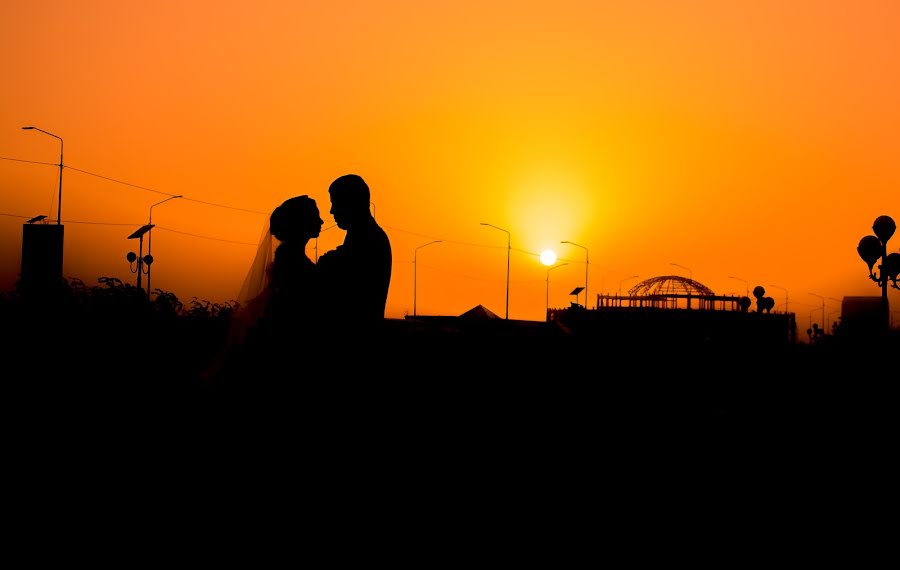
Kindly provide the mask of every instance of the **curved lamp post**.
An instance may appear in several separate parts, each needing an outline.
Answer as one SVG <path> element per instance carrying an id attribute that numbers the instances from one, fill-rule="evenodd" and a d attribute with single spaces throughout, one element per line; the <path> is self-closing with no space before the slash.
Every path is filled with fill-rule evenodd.
<path id="1" fill-rule="evenodd" d="M 640 277 L 638 276 L 640 275 L 632 275 L 621 279 L 619 282 L 618 293 L 621 297 L 621 287 L 623 282 L 629 279 L 636 278 Z"/>
<path id="2" fill-rule="evenodd" d="M 728 276 L 729 279 L 733 279 L 741 281 L 745 283 L 745 294 L 748 298 L 749 296 L 749 285 L 748 281 L 736 276 Z"/>
<path id="3" fill-rule="evenodd" d="M 828 301 L 829 300 L 836 302 L 839 306 L 839 308 L 834 311 L 829 311 L 829 321 L 831 321 L 830 315 L 834 313 L 835 312 L 840 312 L 842 317 L 843 304 L 843 300 L 841 299 L 836 298 L 832 297 L 828 297 Z"/>
<path id="4" fill-rule="evenodd" d="M 835 309 L 833 310 L 828 312 L 828 318 L 827 320 L 829 329 L 830 327 L 833 331 L 834 326 L 836 321 L 832 318 L 832 315 L 841 313 L 841 309 Z"/>
<path id="5" fill-rule="evenodd" d="M 826 317 L 825 310 L 825 297 L 814 293 L 810 292 L 807 294 L 817 297 L 821 299 L 821 310 L 823 334 L 825 334 Z"/>
<path id="6" fill-rule="evenodd" d="M 820 339 L 825 333 L 825 327 L 823 326 L 820 327 L 818 323 L 813 323 L 812 318 L 812 314 L 819 311 L 818 307 L 810 310 L 809 315 L 809 327 L 807 330 L 807 335 L 811 342 L 814 342 Z"/>
<path id="7" fill-rule="evenodd" d="M 785 314 L 789 313 L 789 309 L 788 304 L 789 300 L 788 293 L 787 289 L 784 288 L 779 286 L 769 284 L 771 285 L 768 286 L 773 287 L 779 289 L 785 292 Z"/>
<path id="8" fill-rule="evenodd" d="M 569 264 L 567 263 L 562 263 L 557 265 L 550 267 L 546 270 L 546 310 L 545 308 L 546 321 L 548 322 L 550 321 L 549 310 L 549 277 L 550 271 L 559 267 L 564 266 Z"/>
<path id="9" fill-rule="evenodd" d="M 488 226 L 506 233 L 508 238 L 507 251 L 507 264 L 506 287 L 506 310 L 505 317 L 508 321 L 509 313 L 509 288 L 510 266 L 511 239 L 509 231 L 498 227 L 488 223 L 481 223 L 479 225 Z"/>
<path id="10" fill-rule="evenodd" d="M 588 248 L 586 247 L 570 241 L 561 241 L 562 244 L 569 244 L 581 248 L 585 250 L 585 308 L 587 308 L 588 301 L 589 297 L 588 290 L 589 257 Z"/>
<path id="11" fill-rule="evenodd" d="M 147 269 L 146 268 L 147 282 L 147 295 L 149 300 L 152 291 L 151 286 L 151 267 L 153 262 L 152 251 L 152 229 L 154 225 L 152 222 L 152 208 L 170 200 L 183 197 L 182 195 L 175 195 L 153 204 L 149 208 L 149 217 L 148 224 L 151 228 L 148 232 L 148 253 L 146 257 Z"/>
<path id="12" fill-rule="evenodd" d="M 24 130 L 35 130 L 50 136 L 56 138 L 60 141 L 60 151 L 59 172 L 58 198 L 57 219 L 57 225 L 61 225 L 61 203 L 62 187 L 63 165 L 63 149 L 64 143 L 62 138 L 52 133 L 33 126 L 26 126 L 21 128 Z"/>
<path id="13" fill-rule="evenodd" d="M 414 266 L 414 310 L 413 315 L 415 318 L 417 314 L 416 307 L 416 292 L 417 284 L 416 286 L 417 278 L 417 251 L 422 248 L 437 243 L 441 243 L 442 240 L 435 240 L 419 246 L 414 249 L 414 258 L 413 262 Z"/>
<path id="14" fill-rule="evenodd" d="M 680 268 L 685 269 L 689 272 L 689 277 L 693 282 L 692 275 L 692 270 L 689 268 L 685 266 L 675 263 L 671 263 L 669 264 Z"/>
<path id="15" fill-rule="evenodd" d="M 890 330 L 890 312 L 888 298 L 888 281 L 890 280 L 893 288 L 900 289 L 897 283 L 898 275 L 900 271 L 900 253 L 887 254 L 887 243 L 896 230 L 896 224 L 890 216 L 879 216 L 874 222 L 872 227 L 875 235 L 869 235 L 862 238 L 857 247 L 858 254 L 867 265 L 869 270 L 869 278 L 882 288 L 882 296 L 883 326 L 885 331 Z M 878 266 L 879 274 L 874 274 L 874 266 L 880 257 L 882 263 Z"/>

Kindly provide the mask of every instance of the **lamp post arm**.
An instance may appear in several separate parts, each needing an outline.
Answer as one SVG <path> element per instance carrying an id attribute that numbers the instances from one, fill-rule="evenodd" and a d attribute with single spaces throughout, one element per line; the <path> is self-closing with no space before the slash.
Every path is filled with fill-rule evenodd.
<path id="1" fill-rule="evenodd" d="M 441 243 L 443 240 L 435 240 L 419 246 L 414 249 L 414 258 L 413 262 L 414 270 L 414 306 L 413 317 L 415 318 L 417 315 L 417 253 L 419 249 L 423 248 L 436 243 Z"/>
<path id="2" fill-rule="evenodd" d="M 785 313 L 789 313 L 789 298 L 787 289 L 783 287 L 775 285 L 769 285 L 772 287 L 776 288 L 785 292 Z"/>
<path id="3" fill-rule="evenodd" d="M 565 240 L 560 243 L 573 245 L 577 247 L 581 248 L 585 250 L 585 307 L 586 309 L 589 297 L 588 279 L 589 275 L 589 252 L 588 248 L 584 246 L 571 241 Z"/>
<path id="4" fill-rule="evenodd" d="M 511 237 L 511 235 L 509 231 L 489 223 L 480 222 L 480 225 L 488 226 L 506 233 L 508 238 L 507 253 L 507 264 L 506 287 L 506 308 L 505 319 L 509 319 L 509 294 L 510 272 Z"/>
<path id="5" fill-rule="evenodd" d="M 57 225 L 61 225 L 61 204 L 62 192 L 63 166 L 63 151 L 64 143 L 63 139 L 54 135 L 50 135 L 60 139 L 60 151 L 59 174 L 58 188 Z"/>
<path id="6" fill-rule="evenodd" d="M 35 130 L 60 140 L 60 147 L 59 174 L 57 220 L 57 225 L 61 225 L 61 207 L 62 185 L 63 168 L 64 144 L 62 137 L 34 126 L 24 126 L 22 130 Z"/>
<path id="7" fill-rule="evenodd" d="M 545 315 L 545 319 L 548 323 L 550 319 L 549 316 L 549 275 L 552 270 L 562 266 L 568 265 L 568 263 L 563 263 L 550 267 L 546 270 L 546 292 Z"/>
<path id="8" fill-rule="evenodd" d="M 692 270 L 689 268 L 685 266 L 672 262 L 674 263 L 670 263 L 670 265 L 685 269 L 689 272 L 689 278 L 692 282 L 693 281 L 692 274 Z"/>
<path id="9" fill-rule="evenodd" d="M 148 233 L 148 255 L 151 259 L 151 263 L 147 265 L 146 275 L 147 273 L 147 295 L 149 300 L 152 291 L 151 288 L 150 274 L 152 263 L 152 228 Z M 152 209 L 156 206 L 166 202 L 170 200 L 183 197 L 182 195 L 174 195 L 163 200 L 153 204 L 149 208 L 148 225 L 152 226 Z"/>
<path id="10" fill-rule="evenodd" d="M 729 276 L 730 279 L 738 280 L 744 282 L 745 284 L 745 295 L 749 297 L 749 282 L 746 280 L 739 277 L 733 276 Z"/>

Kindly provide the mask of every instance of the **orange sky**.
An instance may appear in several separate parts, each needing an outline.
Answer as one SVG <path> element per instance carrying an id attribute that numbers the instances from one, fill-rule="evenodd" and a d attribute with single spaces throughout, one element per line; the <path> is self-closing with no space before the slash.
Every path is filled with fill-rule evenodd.
<path id="1" fill-rule="evenodd" d="M 572 288 L 584 285 L 586 250 L 590 294 L 626 290 L 644 278 L 672 274 L 692 277 L 719 294 L 738 294 L 762 284 L 783 311 L 786 291 L 801 328 L 820 320 L 823 297 L 829 320 L 836 318 L 844 295 L 879 295 L 855 249 L 878 215 L 900 216 L 900 4 L 892 1 L 515 1 L 153 2 L 32 0 L 0 3 L 0 215 L 0 290 L 12 290 L 21 265 L 22 223 L 38 213 L 57 220 L 57 168 L 9 159 L 58 163 L 59 141 L 22 125 L 48 130 L 65 140 L 62 216 L 65 227 L 64 275 L 94 285 L 100 275 L 136 282 L 124 256 L 138 245 L 126 237 L 148 221 L 150 205 L 177 193 L 186 196 L 154 208 L 152 287 L 174 292 L 185 303 L 196 297 L 220 303 L 236 297 L 269 211 L 290 195 L 308 194 L 319 202 L 326 228 L 332 225 L 326 187 L 338 175 L 357 172 L 370 183 L 376 217 L 393 240 L 394 268 L 386 315 L 425 314 L 457 315 L 480 303 L 503 317 L 506 299 L 507 235 L 480 222 L 508 230 L 511 240 L 509 318 L 543 320 L 549 281 L 550 306 L 567 306 Z M 344 233 L 335 226 L 318 239 L 319 254 L 340 244 Z M 566 265 L 549 272 L 536 255 L 552 247 Z M 891 290 L 892 306 L 900 309 L 900 292 Z M 899 234 L 888 245 L 900 251 Z"/>

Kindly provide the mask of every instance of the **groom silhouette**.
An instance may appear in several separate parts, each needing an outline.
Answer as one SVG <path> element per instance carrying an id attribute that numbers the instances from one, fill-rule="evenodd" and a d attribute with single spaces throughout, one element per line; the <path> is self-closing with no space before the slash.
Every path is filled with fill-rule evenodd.
<path id="1" fill-rule="evenodd" d="M 329 188 L 331 207 L 330 211 L 338 227 L 347 232 L 343 244 L 321 256 L 317 261 L 324 293 L 330 301 L 325 310 L 333 315 L 333 325 L 344 334 L 366 334 L 376 332 L 383 322 L 392 269 L 392 252 L 389 238 L 370 213 L 370 188 L 360 175 L 348 174 L 334 179 Z"/>

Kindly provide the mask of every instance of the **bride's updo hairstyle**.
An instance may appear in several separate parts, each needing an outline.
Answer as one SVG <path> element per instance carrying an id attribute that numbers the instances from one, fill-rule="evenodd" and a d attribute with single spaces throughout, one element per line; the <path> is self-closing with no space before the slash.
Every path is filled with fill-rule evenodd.
<path id="1" fill-rule="evenodd" d="M 318 208 L 315 201 L 306 195 L 289 198 L 285 201 L 272 212 L 269 222 L 271 234 L 281 242 L 289 241 L 293 239 L 302 239 L 301 232 L 305 231 L 306 224 L 311 220 L 317 222 L 319 218 Z"/>

